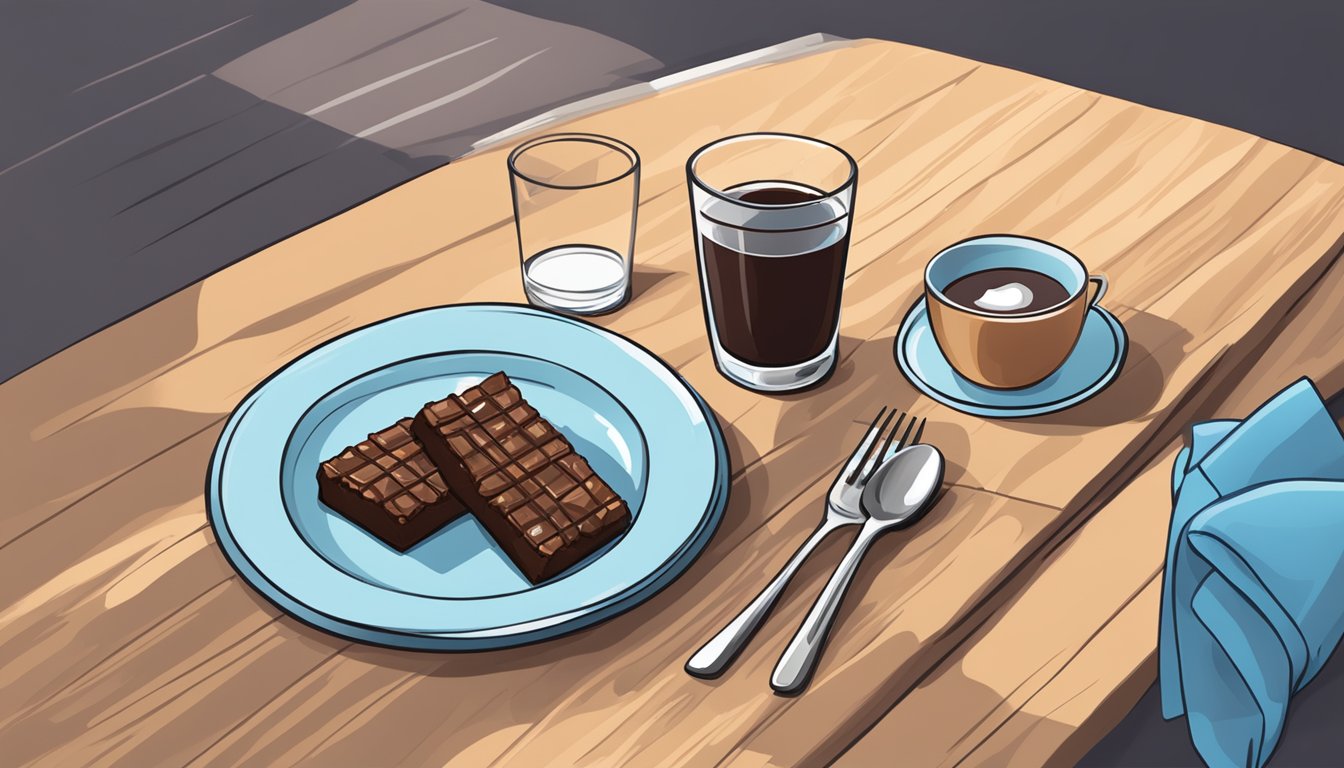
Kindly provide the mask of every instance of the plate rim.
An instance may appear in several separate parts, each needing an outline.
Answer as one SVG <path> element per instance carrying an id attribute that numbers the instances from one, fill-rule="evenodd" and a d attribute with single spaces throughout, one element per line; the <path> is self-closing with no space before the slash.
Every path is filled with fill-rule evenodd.
<path id="1" fill-rule="evenodd" d="M 994 406 L 958 398 L 941 391 L 916 372 L 916 368 L 909 359 L 909 338 L 922 313 L 927 316 L 926 297 L 920 296 L 907 311 L 893 343 L 897 364 L 904 377 L 919 390 L 941 404 L 966 414 L 997 419 L 1020 419 L 1057 413 L 1084 402 L 1107 388 L 1118 376 L 1123 369 L 1128 353 L 1128 337 L 1123 325 L 1113 314 L 1103 307 L 1091 305 L 1088 316 L 1095 311 L 1110 332 L 1115 344 L 1115 351 L 1107 368 L 1099 378 L 1064 397 L 1050 402 L 1018 406 Z"/>
<path id="2" fill-rule="evenodd" d="M 530 644 L 560 637 L 600 624 L 640 605 L 666 588 L 698 560 L 721 522 L 729 500 L 731 486 L 727 446 L 717 415 L 695 388 L 669 364 L 637 341 L 578 317 L 540 310 L 527 304 L 510 302 L 468 302 L 418 308 L 385 317 L 332 337 L 294 357 L 259 381 L 233 408 L 213 448 L 203 480 L 207 522 L 225 558 L 251 590 L 294 619 L 323 632 L 364 644 L 401 650 L 437 652 L 476 652 Z M 689 397 L 703 419 L 714 454 L 714 472 L 704 509 L 692 532 L 646 579 L 596 604 L 557 612 L 542 618 L 497 627 L 441 632 L 398 629 L 329 614 L 313 607 L 288 592 L 254 563 L 231 532 L 220 494 L 223 467 L 232 440 L 242 420 L 271 382 L 312 356 L 353 336 L 405 317 L 457 309 L 500 310 L 573 325 L 611 341 L 631 345 L 666 373 Z M 445 346 L 435 354 L 450 354 L 460 350 Z M 572 367 L 570 371 L 596 381 Z M 613 399 L 624 408 L 629 408 L 613 395 Z M 481 350 L 498 354 L 501 350 Z M 312 404 L 303 406 L 305 414 Z"/>

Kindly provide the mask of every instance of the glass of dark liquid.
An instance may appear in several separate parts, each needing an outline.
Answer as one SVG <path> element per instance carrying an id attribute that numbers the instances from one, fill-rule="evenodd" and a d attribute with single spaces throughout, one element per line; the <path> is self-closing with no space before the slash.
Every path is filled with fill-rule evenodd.
<path id="1" fill-rule="evenodd" d="M 841 297 L 857 181 L 857 165 L 850 155 L 838 147 L 817 139 L 782 133 L 754 133 L 728 137 L 704 146 L 689 157 L 687 168 L 706 324 L 717 368 L 725 377 L 746 388 L 767 392 L 793 391 L 817 385 L 830 375 L 836 364 Z"/>

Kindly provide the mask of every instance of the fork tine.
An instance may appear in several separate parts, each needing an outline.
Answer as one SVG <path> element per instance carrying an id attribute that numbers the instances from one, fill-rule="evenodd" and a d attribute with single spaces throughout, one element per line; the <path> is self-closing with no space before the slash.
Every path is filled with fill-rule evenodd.
<path id="1" fill-rule="evenodd" d="M 876 446 L 877 441 L 886 430 L 896 412 L 894 409 L 889 411 L 884 406 L 883 411 L 887 414 L 875 433 L 870 428 L 871 439 L 865 438 L 865 448 L 861 459 L 845 477 L 845 483 L 854 483 L 861 472 L 866 467 L 873 450 Z"/>
<path id="2" fill-rule="evenodd" d="M 848 477 L 859 465 L 859 458 L 877 437 L 875 433 L 879 423 L 887 411 L 887 407 L 883 406 L 870 424 L 862 439 L 851 454 L 841 472 L 840 478 Z"/>
<path id="3" fill-rule="evenodd" d="M 909 445 L 913 444 L 909 439 L 912 431 L 920 419 L 916 418 L 912 418 L 901 437 L 897 450 L 901 450 Z"/>
<path id="4" fill-rule="evenodd" d="M 911 444 L 919 444 L 921 440 L 925 425 L 927 424 L 927 418 L 921 419 Z"/>
<path id="5" fill-rule="evenodd" d="M 901 412 L 898 419 L 887 434 L 881 447 L 872 458 L 871 462 L 867 462 L 862 469 L 863 483 L 868 482 L 885 459 L 896 435 L 906 417 L 907 413 Z"/>

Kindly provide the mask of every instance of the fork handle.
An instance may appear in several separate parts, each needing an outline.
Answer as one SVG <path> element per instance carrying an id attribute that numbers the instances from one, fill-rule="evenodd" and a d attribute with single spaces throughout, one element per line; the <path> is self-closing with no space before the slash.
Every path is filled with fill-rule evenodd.
<path id="1" fill-rule="evenodd" d="M 844 595 L 865 553 L 879 529 L 865 524 L 860 533 L 844 556 L 774 668 L 770 684 L 776 692 L 788 695 L 796 694 L 806 687 L 811 678 Z"/>
<path id="2" fill-rule="evenodd" d="M 845 523 L 836 523 L 826 519 L 799 548 L 772 581 L 738 615 L 703 646 L 686 662 L 685 669 L 689 675 L 704 678 L 715 678 L 722 674 L 738 655 L 758 629 L 799 567 L 824 538 Z"/>

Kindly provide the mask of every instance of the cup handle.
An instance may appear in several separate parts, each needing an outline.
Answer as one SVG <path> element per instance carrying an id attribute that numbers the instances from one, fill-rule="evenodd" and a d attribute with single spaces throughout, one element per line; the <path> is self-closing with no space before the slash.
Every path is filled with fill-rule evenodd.
<path id="1" fill-rule="evenodd" d="M 1095 290 L 1090 298 L 1088 302 L 1090 306 L 1096 306 L 1106 293 L 1109 285 L 1107 278 L 1103 275 L 1090 275 L 1087 279 L 1089 283 L 1095 286 Z"/>

